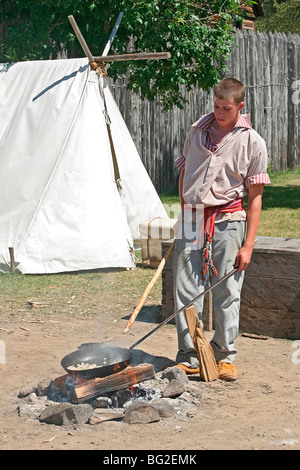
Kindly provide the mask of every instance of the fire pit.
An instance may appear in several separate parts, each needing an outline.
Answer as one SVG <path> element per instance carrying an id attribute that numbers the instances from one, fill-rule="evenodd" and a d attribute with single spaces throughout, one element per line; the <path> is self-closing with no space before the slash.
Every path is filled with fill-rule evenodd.
<path id="1" fill-rule="evenodd" d="M 198 385 L 191 383 L 183 371 L 175 366 L 155 374 L 152 364 L 140 364 L 136 366 L 128 366 L 122 371 L 108 376 L 89 379 L 73 374 L 66 374 L 30 390 L 20 392 L 19 397 L 21 401 L 18 410 L 20 417 L 32 418 L 48 424 L 65 425 L 95 424 L 110 420 L 118 420 L 129 424 L 153 422 L 183 414 L 186 416 L 191 407 L 194 409 L 202 395 Z"/>

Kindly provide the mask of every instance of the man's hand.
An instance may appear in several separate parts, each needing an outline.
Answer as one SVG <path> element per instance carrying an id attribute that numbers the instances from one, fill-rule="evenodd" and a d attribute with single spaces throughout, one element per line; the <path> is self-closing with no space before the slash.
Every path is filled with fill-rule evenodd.
<path id="1" fill-rule="evenodd" d="M 248 247 L 244 245 L 239 251 L 236 258 L 235 267 L 238 268 L 237 271 L 241 271 L 245 270 L 250 262 L 252 254 L 253 249 L 254 248 L 250 246 Z"/>

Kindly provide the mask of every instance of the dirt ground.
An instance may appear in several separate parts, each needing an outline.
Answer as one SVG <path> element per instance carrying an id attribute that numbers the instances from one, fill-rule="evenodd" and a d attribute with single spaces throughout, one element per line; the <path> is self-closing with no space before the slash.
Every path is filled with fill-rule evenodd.
<path id="1" fill-rule="evenodd" d="M 238 353 L 236 363 L 240 378 L 234 382 L 214 381 L 206 384 L 197 377 L 189 378 L 202 390 L 200 403 L 189 416 L 183 414 L 146 425 L 136 425 L 110 421 L 95 425 L 82 425 L 71 429 L 61 426 L 50 425 L 18 416 L 17 407 L 20 402 L 18 395 L 20 389 L 25 386 L 34 386 L 44 379 L 52 379 L 64 374 L 60 362 L 63 356 L 75 350 L 80 343 L 115 339 L 122 346 L 128 347 L 156 325 L 137 319 L 131 331 L 124 336 L 123 330 L 127 320 L 113 318 L 104 320 L 100 318 L 69 318 L 53 317 L 31 323 L 29 319 L 11 322 L 0 322 L 0 339 L 5 347 L 5 364 L 0 365 L 1 386 L 0 391 L 0 449 L 5 450 L 126 450 L 271 450 L 300 450 L 299 412 L 300 372 L 299 342 L 270 338 L 266 340 L 254 339 L 240 335 L 236 342 Z M 153 362 L 157 371 L 172 365 L 176 354 L 176 331 L 174 325 L 165 325 L 137 347 L 145 353 L 144 362 Z M 211 338 L 212 332 L 206 332 L 207 339 Z"/>

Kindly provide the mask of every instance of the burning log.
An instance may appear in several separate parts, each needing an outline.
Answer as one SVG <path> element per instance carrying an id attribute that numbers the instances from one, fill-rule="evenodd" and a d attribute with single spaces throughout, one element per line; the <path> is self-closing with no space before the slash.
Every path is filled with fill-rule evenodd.
<path id="1" fill-rule="evenodd" d="M 108 376 L 103 378 L 94 378 L 74 385 L 74 398 L 78 404 L 79 403 L 96 397 L 104 393 L 115 391 L 133 386 L 143 381 L 154 378 L 155 374 L 154 368 L 152 364 L 141 364 L 134 367 L 130 366 L 120 372 Z"/>

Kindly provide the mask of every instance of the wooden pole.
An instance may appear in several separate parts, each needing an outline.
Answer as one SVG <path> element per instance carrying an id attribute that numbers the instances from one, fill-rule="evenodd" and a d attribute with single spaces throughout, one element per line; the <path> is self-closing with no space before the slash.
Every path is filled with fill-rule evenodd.
<path id="1" fill-rule="evenodd" d="M 116 34 L 123 16 L 123 12 L 120 12 L 118 16 L 117 20 L 112 31 L 108 41 L 103 51 L 102 56 L 107 56 L 108 53 L 110 49 L 112 43 Z"/>
<path id="2" fill-rule="evenodd" d="M 209 317 L 208 326 L 208 331 L 212 331 L 213 329 L 213 306 L 212 291 L 209 292 L 208 301 L 208 319 Z"/>
<path id="3" fill-rule="evenodd" d="M 10 258 L 11 264 L 11 272 L 14 273 L 15 271 L 16 264 L 15 262 L 14 253 L 14 249 L 13 247 L 9 247 Z"/>
<path id="4" fill-rule="evenodd" d="M 94 59 L 95 62 L 112 62 L 116 61 L 139 60 L 148 60 L 169 59 L 172 55 L 168 52 L 158 52 L 154 53 L 148 52 L 150 53 L 141 52 L 143 53 L 137 53 L 123 54 L 117 55 L 103 56 L 105 55 L 99 56 L 95 56 Z"/>
<path id="5" fill-rule="evenodd" d="M 108 56 L 107 54 L 110 48 L 116 34 L 119 26 L 122 19 L 123 14 L 121 11 L 114 26 L 109 39 L 103 51 L 102 56 L 93 56 L 78 26 L 73 16 L 74 15 L 69 15 L 68 18 L 77 37 L 85 54 L 88 58 L 90 63 L 97 62 L 112 62 L 116 61 L 137 60 L 152 60 L 167 59 L 171 57 L 171 54 L 168 52 L 149 52 L 135 53 L 115 55 Z"/>
<path id="6" fill-rule="evenodd" d="M 151 280 L 144 291 L 139 302 L 138 303 L 131 316 L 127 323 L 126 327 L 124 329 L 123 333 L 127 333 L 132 326 L 136 318 L 144 304 L 150 292 L 156 281 L 160 275 L 164 267 L 166 262 L 173 252 L 174 251 L 175 243 L 175 239 L 165 255 L 162 259 L 156 271 Z"/>
<path id="7" fill-rule="evenodd" d="M 72 14 L 68 18 L 78 39 L 80 43 L 83 50 L 88 58 L 90 63 L 95 61 L 93 56 L 90 51 L 88 46 L 78 26 Z"/>

